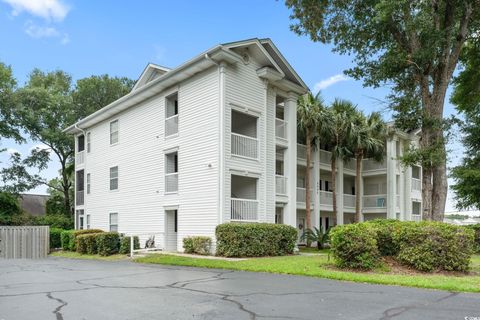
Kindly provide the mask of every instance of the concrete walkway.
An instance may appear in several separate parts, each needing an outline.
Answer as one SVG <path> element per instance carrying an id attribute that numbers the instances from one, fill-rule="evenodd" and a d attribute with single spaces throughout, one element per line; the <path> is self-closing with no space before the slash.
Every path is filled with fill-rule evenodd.
<path id="1" fill-rule="evenodd" d="M 455 319 L 462 320 L 480 316 L 480 294 L 469 294 L 389 286 L 361 284 L 304 277 L 256 273 L 138 264 L 127 261 L 72 260 L 61 258 L 49 258 L 44 260 L 0 260 L 0 319 L 11 320 L 34 319 L 255 319 Z"/>

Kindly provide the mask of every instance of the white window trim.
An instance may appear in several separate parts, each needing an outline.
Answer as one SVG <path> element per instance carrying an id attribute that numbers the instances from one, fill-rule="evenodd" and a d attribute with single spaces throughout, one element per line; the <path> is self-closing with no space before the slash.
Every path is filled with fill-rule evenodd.
<path id="1" fill-rule="evenodd" d="M 109 122 L 109 140 L 110 146 L 114 146 L 119 144 L 120 137 L 119 136 L 119 119 L 117 118 L 118 119 L 114 119 Z M 113 143 L 112 144 L 111 135 L 112 137 L 111 124 L 116 121 L 117 123 L 117 141 Z"/>
<path id="2" fill-rule="evenodd" d="M 91 152 L 91 132 L 87 132 L 86 135 L 86 152 L 89 153 Z"/>
<path id="3" fill-rule="evenodd" d="M 88 173 L 86 175 L 86 194 L 90 194 L 91 192 L 91 175 L 92 174 Z"/>
<path id="4" fill-rule="evenodd" d="M 112 231 L 112 225 L 116 226 L 117 230 L 115 231 L 118 232 L 119 220 L 118 221 L 119 216 L 118 212 L 109 212 L 109 231 Z M 112 222 L 111 220 L 112 214 L 116 214 L 117 218 L 117 223 L 115 224 L 110 223 Z"/>
<path id="5" fill-rule="evenodd" d="M 113 165 L 115 166 L 109 167 L 109 191 L 112 192 L 118 192 L 119 188 L 119 166 L 117 165 Z M 112 180 L 111 176 L 111 172 L 110 169 L 117 167 L 117 188 L 115 189 L 111 189 L 110 184 L 111 180 Z"/>
<path id="6" fill-rule="evenodd" d="M 85 220 L 86 228 L 86 229 L 90 229 L 91 223 L 91 216 L 92 215 L 88 214 L 86 216 L 86 222 Z"/>

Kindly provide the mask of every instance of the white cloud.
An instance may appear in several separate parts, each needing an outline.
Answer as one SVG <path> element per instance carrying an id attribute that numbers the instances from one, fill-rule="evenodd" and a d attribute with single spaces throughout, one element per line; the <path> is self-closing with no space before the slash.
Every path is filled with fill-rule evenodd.
<path id="1" fill-rule="evenodd" d="M 64 45 L 69 43 L 70 41 L 69 35 L 66 33 L 62 33 L 55 28 L 50 26 L 39 26 L 35 24 L 31 21 L 27 21 L 25 25 L 25 33 L 31 37 L 36 39 L 45 38 L 61 38 L 60 42 Z"/>
<path id="2" fill-rule="evenodd" d="M 12 15 L 16 16 L 25 11 L 32 15 L 43 18 L 49 21 L 52 20 L 61 21 L 65 18 L 71 8 L 59 0 L 4 0 L 2 1 L 8 4 L 12 7 Z"/>
<path id="3" fill-rule="evenodd" d="M 325 79 L 320 81 L 315 84 L 313 90 L 315 92 L 317 92 L 335 84 L 339 82 L 346 81 L 350 79 L 350 78 L 343 74 L 338 74 Z"/>

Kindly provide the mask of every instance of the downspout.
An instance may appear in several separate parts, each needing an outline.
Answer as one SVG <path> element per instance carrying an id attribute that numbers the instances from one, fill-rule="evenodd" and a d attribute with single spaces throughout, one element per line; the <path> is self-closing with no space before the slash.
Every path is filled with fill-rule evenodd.
<path id="1" fill-rule="evenodd" d="M 75 179 L 74 188 L 75 192 L 74 201 L 75 212 L 74 212 L 76 219 L 75 217 L 74 226 L 75 230 L 77 230 L 77 217 L 76 202 L 77 192 L 76 190 L 77 186 L 76 181 L 77 176 L 76 175 L 76 169 L 74 175 Z M 85 143 L 87 138 L 86 135 L 86 131 L 83 129 L 79 127 L 77 123 L 76 124 L 75 122 L 74 127 L 83 133 L 85 141 Z M 84 201 L 83 205 L 85 209 L 86 203 L 85 179 L 84 182 L 84 192 L 85 192 L 84 197 Z M 84 165 L 85 170 L 86 168 L 87 162 L 87 157 L 85 149 Z M 75 155 L 74 164 L 76 161 L 76 148 L 75 151 Z M 84 219 L 86 219 L 85 210 L 84 211 Z M 85 174 L 83 178 L 86 179 L 86 175 Z"/>
<path id="2" fill-rule="evenodd" d="M 219 166 L 218 184 L 219 188 L 218 193 L 217 207 L 219 211 L 218 216 L 218 224 L 222 224 L 224 219 L 223 215 L 225 195 L 224 185 L 225 183 L 225 164 L 224 166 L 225 158 L 225 133 L 224 122 L 225 112 L 224 108 L 225 102 L 224 91 L 225 69 L 225 62 L 218 62 L 214 60 L 207 54 L 205 54 L 205 59 L 213 63 L 218 66 L 219 94 L 219 125 L 220 123 L 219 139 L 218 139 L 220 148 L 219 155 Z"/>

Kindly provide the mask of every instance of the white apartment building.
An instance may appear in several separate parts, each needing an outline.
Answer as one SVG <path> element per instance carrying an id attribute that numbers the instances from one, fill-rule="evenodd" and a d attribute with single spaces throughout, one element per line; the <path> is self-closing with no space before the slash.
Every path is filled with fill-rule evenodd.
<path id="1" fill-rule="evenodd" d="M 308 88 L 270 39 L 251 39 L 216 46 L 173 69 L 149 64 L 130 93 L 78 122 L 65 130 L 75 136 L 75 186 L 76 228 L 98 228 L 139 236 L 143 240 L 154 234 L 157 246 L 163 249 L 182 251 L 182 239 L 187 236 L 202 235 L 214 238 L 216 226 L 221 223 L 235 221 L 275 222 L 296 226 L 301 234 L 305 224 L 305 146 L 297 143 L 296 107 L 298 97 L 307 92 Z M 396 159 L 406 145 L 418 143 L 417 134 L 400 132 L 387 142 L 387 155 L 385 163 L 376 163 L 370 160 L 363 160 L 362 187 L 358 192 L 362 197 L 362 211 L 365 220 L 381 217 L 408 220 L 421 219 L 421 168 L 403 168 Z M 312 193 L 313 225 L 325 227 L 353 221 L 354 203 L 354 162 L 338 163 L 337 191 L 338 213 L 333 216 L 329 156 L 328 151 L 319 150 L 314 152 Z"/>

